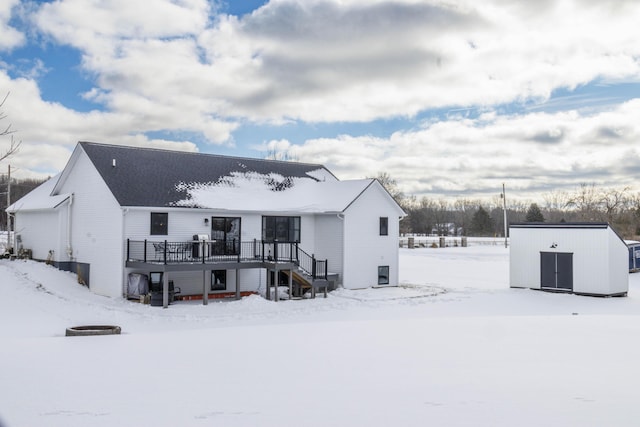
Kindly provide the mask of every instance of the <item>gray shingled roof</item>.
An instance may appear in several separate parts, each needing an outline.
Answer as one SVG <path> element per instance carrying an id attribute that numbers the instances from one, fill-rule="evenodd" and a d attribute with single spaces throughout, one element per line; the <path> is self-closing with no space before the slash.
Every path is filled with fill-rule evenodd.
<path id="1" fill-rule="evenodd" d="M 186 191 L 177 190 L 176 185 L 180 183 L 211 183 L 234 172 L 254 172 L 262 174 L 274 173 L 287 177 L 310 177 L 307 173 L 321 169 L 331 174 L 323 165 L 224 156 L 218 155 L 184 152 L 80 142 L 80 144 L 106 183 L 121 206 L 169 207 L 178 201 L 186 198 Z M 117 164 L 113 168 L 114 159 Z"/>

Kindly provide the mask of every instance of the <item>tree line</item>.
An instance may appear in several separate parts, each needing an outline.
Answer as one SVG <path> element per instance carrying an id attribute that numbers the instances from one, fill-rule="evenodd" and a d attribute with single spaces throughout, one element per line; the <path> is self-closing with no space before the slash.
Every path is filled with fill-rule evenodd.
<path id="1" fill-rule="evenodd" d="M 616 232 L 626 239 L 634 239 L 640 237 L 640 193 L 634 192 L 629 188 L 610 188 L 600 187 L 594 184 L 582 184 L 571 191 L 552 191 L 543 195 L 542 200 L 533 201 L 507 200 L 507 223 L 536 222 L 608 222 Z M 404 234 L 410 233 L 448 235 L 489 236 L 504 236 L 504 213 L 502 200 L 498 195 L 489 201 L 476 199 L 460 198 L 454 201 L 424 197 L 407 196 L 400 191 L 396 181 L 384 172 L 376 177 L 406 212 L 407 216 L 400 222 L 400 232 Z"/>

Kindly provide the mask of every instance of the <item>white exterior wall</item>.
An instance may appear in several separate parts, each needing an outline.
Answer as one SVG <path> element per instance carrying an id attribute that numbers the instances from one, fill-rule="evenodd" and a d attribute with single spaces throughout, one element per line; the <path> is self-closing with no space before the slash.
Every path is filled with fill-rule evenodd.
<path id="1" fill-rule="evenodd" d="M 606 295 L 628 291 L 628 255 L 625 244 L 608 228 L 516 228 L 510 228 L 510 287 L 541 289 L 541 277 L 540 252 L 573 253 L 573 292 L 578 293 Z M 620 272 L 626 272 L 627 278 Z M 615 244 L 614 238 L 620 243 Z M 550 247 L 555 244 L 555 248 Z"/>
<path id="2" fill-rule="evenodd" d="M 229 217 L 241 217 L 241 242 L 249 242 L 255 239 L 260 241 L 262 237 L 262 215 L 254 213 L 235 213 L 227 211 L 222 212 L 218 211 L 199 209 L 176 208 L 162 209 L 140 208 L 127 208 L 125 216 L 125 233 L 124 242 L 128 238 L 132 240 L 167 241 L 175 242 L 191 240 L 194 234 L 211 234 L 211 224 L 210 220 L 212 216 Z M 200 295 L 203 291 L 202 287 L 203 277 L 202 270 L 192 272 L 169 272 L 169 278 L 174 281 L 174 285 L 180 287 L 183 295 Z M 243 269 L 240 273 L 240 291 L 255 291 L 266 288 L 266 273 L 264 269 Z M 168 235 L 150 235 L 150 212 L 168 212 Z M 308 215 L 301 218 L 301 231 L 303 241 L 313 241 L 313 217 Z M 236 292 L 236 270 L 227 270 L 227 290 L 218 292 Z M 210 290 L 211 280 L 211 270 L 205 272 L 205 286 Z M 138 270 L 126 269 L 123 280 L 127 280 L 128 272 L 143 272 Z M 205 225 L 204 218 L 209 218 L 209 223 Z"/>
<path id="3" fill-rule="evenodd" d="M 122 215 L 120 207 L 102 179 L 85 154 L 81 152 L 74 166 L 59 191 L 61 193 L 73 193 L 73 200 L 71 210 L 72 231 L 71 236 L 73 255 L 73 261 L 90 264 L 90 276 L 89 281 L 91 290 L 97 294 L 114 297 L 122 296 L 122 273 L 124 266 L 124 259 L 122 241 Z"/>
<path id="4" fill-rule="evenodd" d="M 315 234 L 316 236 L 313 254 L 319 259 L 326 259 L 328 262 L 328 273 L 335 273 L 339 274 L 337 285 L 342 284 L 344 251 L 343 250 L 343 219 L 335 215 L 315 215 Z"/>
<path id="5" fill-rule="evenodd" d="M 609 284 L 610 284 L 609 292 L 612 294 L 628 293 L 629 281 L 629 254 L 628 247 L 612 230 L 608 230 L 609 252 L 610 278 Z"/>
<path id="6" fill-rule="evenodd" d="M 379 183 L 375 182 L 346 209 L 344 215 L 344 238 L 343 287 L 350 289 L 357 289 L 378 286 L 378 266 L 389 266 L 389 286 L 397 286 L 399 275 L 399 250 L 398 246 L 399 226 L 399 217 L 401 213 L 399 209 Z M 380 237 L 379 228 L 379 217 L 388 217 L 388 235 Z"/>
<path id="7" fill-rule="evenodd" d="M 32 258 L 38 260 L 46 260 L 51 249 L 53 252 L 53 261 L 66 261 L 66 216 L 67 209 L 65 201 L 65 206 L 54 209 L 39 211 L 17 211 L 15 226 L 16 234 L 20 236 L 22 249 L 32 249 Z M 17 250 L 19 247 L 17 242 L 13 245 Z"/>

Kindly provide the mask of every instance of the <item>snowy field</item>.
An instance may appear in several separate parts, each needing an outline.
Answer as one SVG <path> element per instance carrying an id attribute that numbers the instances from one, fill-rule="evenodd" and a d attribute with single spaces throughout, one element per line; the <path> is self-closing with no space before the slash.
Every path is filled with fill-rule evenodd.
<path id="1" fill-rule="evenodd" d="M 595 298 L 508 288 L 508 250 L 499 246 L 475 246 L 466 248 L 401 250 L 401 288 L 354 291 L 337 290 L 326 299 L 271 302 L 254 295 L 238 301 L 175 304 L 166 309 L 95 296 L 76 283 L 74 276 L 35 262 L 0 260 L 0 417 L 5 427 L 56 426 L 444 426 L 638 426 L 640 422 L 640 274 L 631 274 L 628 298 Z M 64 337 L 66 327 L 85 324 L 114 324 L 122 327 L 122 336 Z"/>

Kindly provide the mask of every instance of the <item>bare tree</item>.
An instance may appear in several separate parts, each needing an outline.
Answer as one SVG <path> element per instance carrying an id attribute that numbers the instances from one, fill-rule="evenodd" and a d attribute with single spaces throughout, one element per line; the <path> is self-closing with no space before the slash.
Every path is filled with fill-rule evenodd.
<path id="1" fill-rule="evenodd" d="M 379 172 L 377 176 L 372 178 L 376 178 L 389 193 L 399 205 L 404 207 L 404 203 L 406 196 L 399 187 L 397 181 L 390 176 L 387 172 Z"/>
<path id="2" fill-rule="evenodd" d="M 0 130 L 0 137 L 9 136 L 10 138 L 9 147 L 0 153 L 0 161 L 4 160 L 17 152 L 21 144 L 21 141 L 15 141 L 14 136 L 15 130 L 12 129 L 12 125 L 10 122 L 3 130 Z M 7 93 L 0 103 L 0 121 L 8 117 L 7 116 L 2 109 L 10 93 Z"/>
<path id="3" fill-rule="evenodd" d="M 600 216 L 601 212 L 599 210 L 600 198 L 595 184 L 587 184 L 583 183 L 569 199 L 567 203 L 567 207 L 572 208 L 578 213 L 581 221 L 593 221 L 600 220 Z"/>
<path id="4" fill-rule="evenodd" d="M 620 190 L 616 189 L 603 189 L 601 195 L 600 202 L 605 211 L 608 223 L 613 223 L 615 215 L 628 204 L 628 198 L 627 194 L 630 189 L 628 186 Z"/>

